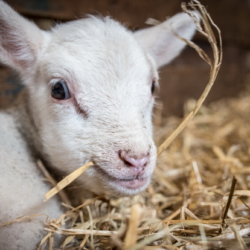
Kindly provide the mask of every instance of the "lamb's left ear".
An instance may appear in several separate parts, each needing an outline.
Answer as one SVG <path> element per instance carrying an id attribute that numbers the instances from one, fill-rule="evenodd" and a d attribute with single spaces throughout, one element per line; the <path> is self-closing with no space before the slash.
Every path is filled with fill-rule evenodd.
<path id="1" fill-rule="evenodd" d="M 0 0 L 0 61 L 16 70 L 23 75 L 26 71 L 30 73 L 31 69 L 36 62 L 40 51 L 42 50 L 44 38 L 43 32 L 33 23 L 22 17 L 9 6 L 4 2 Z"/>
<path id="2" fill-rule="evenodd" d="M 185 39 L 190 40 L 195 33 L 196 27 L 192 19 L 188 14 L 184 13 L 179 13 L 164 22 L 152 27 L 140 30 L 135 32 L 134 35 L 145 51 L 152 56 L 155 60 L 158 68 L 168 63 L 178 55 L 184 47 L 185 47 L 186 43 L 179 39 L 174 33 L 174 32 Z M 199 22 L 199 18 L 200 19 L 197 13 L 194 14 Z"/>

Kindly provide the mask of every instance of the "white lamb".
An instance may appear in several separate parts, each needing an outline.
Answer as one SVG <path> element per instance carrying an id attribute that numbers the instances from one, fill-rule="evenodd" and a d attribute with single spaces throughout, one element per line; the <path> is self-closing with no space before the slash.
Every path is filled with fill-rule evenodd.
<path id="1" fill-rule="evenodd" d="M 88 169 L 77 181 L 78 191 L 74 190 L 75 197 L 85 193 L 93 193 L 98 194 L 107 193 L 117 196 L 134 195 L 144 190 L 149 185 L 156 161 L 156 148 L 152 139 L 152 108 L 154 104 L 154 91 L 158 81 L 157 69 L 172 60 L 186 45 L 174 35 L 169 26 L 182 37 L 190 39 L 195 31 L 195 25 L 187 14 L 179 14 L 158 25 L 132 33 L 119 23 L 108 17 L 91 17 L 58 25 L 49 32 L 42 31 L 35 25 L 18 14 L 2 1 L 0 1 L 0 61 L 19 72 L 22 82 L 26 87 L 13 108 L 0 112 L 0 225 L 23 215 L 45 214 L 52 218 L 56 218 L 63 212 L 59 200 L 54 198 L 45 203 L 43 195 L 51 188 L 42 175 L 36 165 L 36 159 L 40 158 L 49 169 L 60 179 L 89 161 L 93 161 L 95 165 Z M 31 220 L 0 227 L 0 249 L 7 250 L 22 249 L 35 250 L 44 234 L 44 217 L 38 217 Z"/>

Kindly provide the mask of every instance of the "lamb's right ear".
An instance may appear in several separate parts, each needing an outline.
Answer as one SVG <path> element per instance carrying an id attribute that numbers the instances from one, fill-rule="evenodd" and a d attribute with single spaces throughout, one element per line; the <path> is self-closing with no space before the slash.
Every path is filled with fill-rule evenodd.
<path id="1" fill-rule="evenodd" d="M 42 46 L 44 37 L 42 31 L 33 23 L 27 20 L 21 16 L 5 3 L 0 0 L 0 61 L 5 64 L 17 70 L 18 72 L 23 73 L 35 64 L 37 58 L 40 50 Z"/>

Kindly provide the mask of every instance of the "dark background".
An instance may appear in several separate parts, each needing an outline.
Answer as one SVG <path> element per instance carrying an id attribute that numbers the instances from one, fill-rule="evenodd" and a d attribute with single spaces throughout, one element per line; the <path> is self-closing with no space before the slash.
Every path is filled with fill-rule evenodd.
<path id="1" fill-rule="evenodd" d="M 93 0 L 6 0 L 10 5 L 21 14 L 33 20 L 43 29 L 50 29 L 54 24 L 83 17 L 86 14 L 96 14 L 109 15 L 125 24 L 132 29 L 137 29 L 148 26 L 144 23 L 149 16 L 160 21 L 164 21 L 166 17 L 171 16 L 181 11 L 180 5 L 183 0 Z M 236 96 L 244 89 L 246 81 L 250 82 L 250 0 L 201 0 L 201 3 L 206 6 L 209 13 L 222 32 L 224 54 L 222 67 L 214 86 L 205 103 L 207 103 L 227 97 Z M 198 98 L 206 85 L 209 77 L 209 67 L 200 59 L 195 51 L 190 48 L 186 48 L 182 54 L 170 64 L 160 70 L 161 82 L 161 86 L 159 95 L 164 104 L 164 115 L 182 115 L 184 102 L 190 98 Z M 4 108 L 10 106 L 13 101 L 22 89 L 17 76 L 11 71 L 0 65 L 0 108 Z M 202 36 L 196 34 L 194 41 L 198 44 L 209 54 L 211 52 L 207 42 Z"/>

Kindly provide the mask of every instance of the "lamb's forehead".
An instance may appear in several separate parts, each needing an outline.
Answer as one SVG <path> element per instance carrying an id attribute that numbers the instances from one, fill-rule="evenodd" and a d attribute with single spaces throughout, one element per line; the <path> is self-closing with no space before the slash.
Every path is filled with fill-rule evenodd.
<path id="1" fill-rule="evenodd" d="M 47 49 L 47 57 L 45 56 L 46 65 L 48 61 L 52 62 L 54 61 L 60 64 L 68 64 L 69 66 L 80 67 L 84 66 L 84 70 L 89 71 L 89 70 L 93 71 L 93 66 L 104 71 L 108 69 L 111 74 L 115 73 L 116 77 L 120 77 L 121 74 L 129 73 L 127 70 L 138 72 L 138 68 L 142 74 L 152 71 L 153 75 L 154 67 L 152 61 L 151 61 L 135 39 L 131 31 L 127 30 L 124 26 L 108 17 L 102 18 L 92 16 L 87 18 L 60 25 L 53 29 L 50 43 Z M 59 67 L 63 67 L 63 65 L 58 65 Z"/>
<path id="2" fill-rule="evenodd" d="M 56 27 L 52 29 L 52 32 L 58 37 L 60 41 L 64 41 L 66 42 L 71 41 L 72 37 L 82 39 L 83 37 L 86 39 L 90 38 L 91 39 L 96 37 L 100 40 L 106 37 L 112 37 L 116 38 L 118 36 L 126 36 L 131 32 L 127 29 L 120 23 L 109 17 L 105 17 L 91 16 L 91 15 L 86 18 L 81 19 L 72 21 L 62 24 L 57 25 Z"/>

